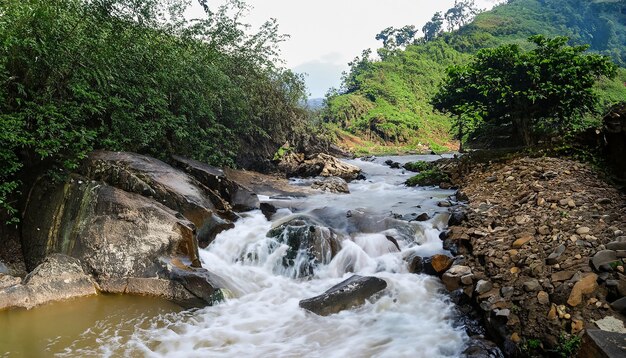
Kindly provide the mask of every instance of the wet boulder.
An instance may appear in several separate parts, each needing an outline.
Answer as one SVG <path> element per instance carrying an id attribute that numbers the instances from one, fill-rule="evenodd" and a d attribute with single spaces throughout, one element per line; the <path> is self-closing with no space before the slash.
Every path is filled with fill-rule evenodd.
<path id="1" fill-rule="evenodd" d="M 273 238 L 280 244 L 286 244 L 288 248 L 283 259 L 283 267 L 292 267 L 295 269 L 294 274 L 297 278 L 312 275 L 315 267 L 320 264 L 327 264 L 339 250 L 339 236 L 335 231 L 322 225 L 310 217 L 302 215 L 290 217 L 274 226 L 267 234 L 267 237 Z"/>
<path id="2" fill-rule="evenodd" d="M 332 314 L 364 304 L 366 300 L 370 298 L 375 294 L 385 289 L 388 286 L 385 280 L 375 277 L 366 277 L 355 275 L 348 279 L 332 287 L 321 295 L 300 301 L 299 306 L 309 311 L 322 316 L 326 316 Z"/>
<path id="3" fill-rule="evenodd" d="M 339 177 L 347 181 L 356 180 L 360 175 L 362 170 L 356 166 L 343 162 L 336 158 L 328 154 L 320 153 L 307 157 L 301 153 L 287 153 L 281 160 L 278 166 L 281 171 L 285 172 L 288 177 L 312 177 L 316 176 L 333 177 Z"/>
<path id="4" fill-rule="evenodd" d="M 0 289 L 0 310 L 11 308 L 24 308 L 28 309 L 45 303 L 97 294 L 97 287 L 92 278 L 84 272 L 79 260 L 62 254 L 52 254 L 44 259 L 31 273 L 26 276 L 22 283 L 16 283 Z"/>
<path id="5" fill-rule="evenodd" d="M 172 159 L 176 166 L 195 178 L 202 184 L 216 192 L 232 206 L 233 210 L 238 211 L 246 211 L 255 210 L 260 208 L 260 203 L 257 195 L 248 188 L 228 177 L 223 170 L 198 161 L 178 156 L 173 156 Z"/>

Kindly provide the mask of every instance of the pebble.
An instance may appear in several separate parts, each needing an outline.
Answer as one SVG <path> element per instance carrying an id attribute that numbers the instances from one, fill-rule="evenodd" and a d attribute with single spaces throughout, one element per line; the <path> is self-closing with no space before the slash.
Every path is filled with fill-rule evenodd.
<path id="1" fill-rule="evenodd" d="M 582 226 L 584 227 L 579 227 L 576 231 L 577 234 L 580 235 L 584 235 L 589 234 L 590 230 L 588 227 L 586 227 Z"/>
<path id="2" fill-rule="evenodd" d="M 540 291 L 537 295 L 537 298 L 540 304 L 544 304 L 545 305 L 549 304 L 549 297 L 548 293 L 544 291 Z"/>

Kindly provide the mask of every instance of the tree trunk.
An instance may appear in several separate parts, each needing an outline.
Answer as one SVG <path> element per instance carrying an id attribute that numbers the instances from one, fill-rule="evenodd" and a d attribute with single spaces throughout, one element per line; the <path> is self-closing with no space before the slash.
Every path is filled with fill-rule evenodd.
<path id="1" fill-rule="evenodd" d="M 531 119 L 529 115 L 523 113 L 514 119 L 513 122 L 516 131 L 524 146 L 529 146 L 533 144 L 531 126 Z"/>

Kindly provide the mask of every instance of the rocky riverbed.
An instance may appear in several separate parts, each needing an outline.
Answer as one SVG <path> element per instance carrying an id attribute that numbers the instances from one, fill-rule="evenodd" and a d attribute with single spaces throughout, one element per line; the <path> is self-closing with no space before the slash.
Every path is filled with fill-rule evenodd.
<path id="1" fill-rule="evenodd" d="M 518 356 L 573 354 L 584 338 L 580 357 L 626 356 L 626 332 L 623 315 L 626 311 L 626 278 L 624 271 L 626 252 L 626 199 L 622 192 L 608 184 L 588 165 L 566 159 L 548 158 L 519 158 L 490 163 L 476 163 L 447 170 L 461 188 L 460 196 L 468 201 L 460 207 L 459 219 L 444 238 L 444 246 L 457 255 L 457 262 L 442 278 L 450 291 L 460 290 L 476 307 L 489 333 L 503 348 L 507 355 Z"/>

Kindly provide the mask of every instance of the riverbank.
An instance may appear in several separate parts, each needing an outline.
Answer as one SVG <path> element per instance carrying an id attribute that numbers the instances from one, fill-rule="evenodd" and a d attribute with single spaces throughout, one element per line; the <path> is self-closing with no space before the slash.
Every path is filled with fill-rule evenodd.
<path id="1" fill-rule="evenodd" d="M 569 159 L 545 158 L 518 158 L 496 162 L 476 163 L 463 167 L 466 172 L 454 176 L 468 202 L 464 209 L 466 220 L 451 228 L 444 245 L 463 258 L 456 261 L 471 269 L 473 280 L 460 285 L 481 313 L 488 332 L 503 347 L 506 354 L 513 356 L 544 356 L 550 354 L 573 354 L 583 338 L 585 349 L 592 347 L 600 335 L 593 333 L 595 329 L 624 333 L 624 296 L 626 292 L 624 269 L 626 218 L 626 199 L 623 193 L 605 182 L 590 166 Z M 455 289 L 456 282 L 443 276 L 449 289 Z M 595 356 L 582 349 L 580 356 Z"/>

